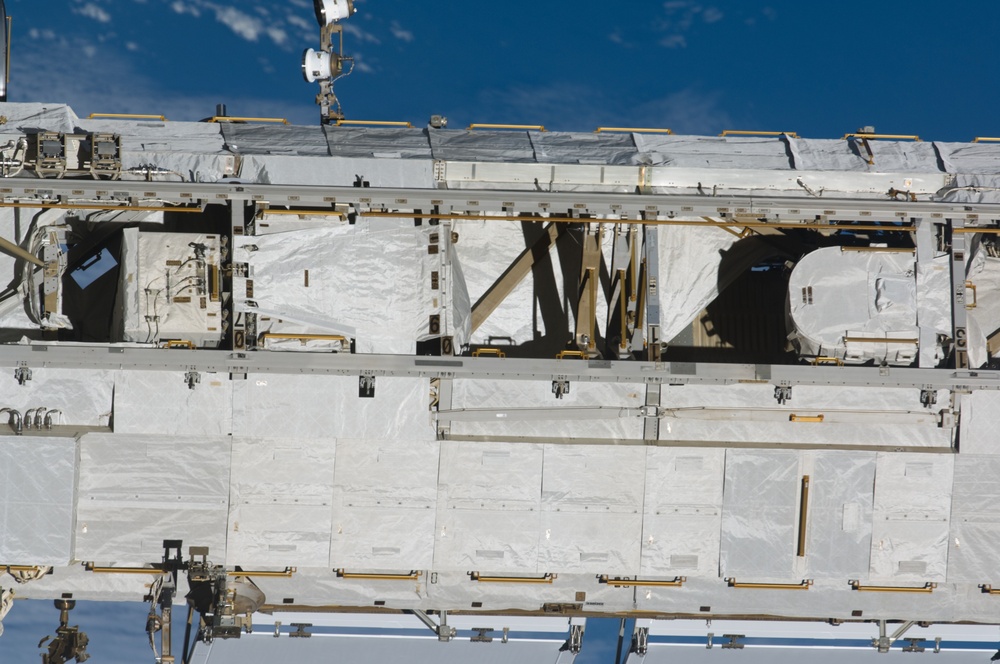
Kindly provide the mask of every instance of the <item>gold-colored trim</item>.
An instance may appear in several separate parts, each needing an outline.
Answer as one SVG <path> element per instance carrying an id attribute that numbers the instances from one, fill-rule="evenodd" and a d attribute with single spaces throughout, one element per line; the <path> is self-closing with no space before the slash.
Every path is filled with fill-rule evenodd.
<path id="1" fill-rule="evenodd" d="M 165 342 L 164 347 L 169 349 L 174 348 L 180 348 L 195 349 L 196 345 L 192 341 L 188 340 L 169 340 Z"/>
<path id="2" fill-rule="evenodd" d="M 971 142 L 975 143 L 986 142 L 1000 142 L 1000 138 L 996 137 L 977 137 Z"/>
<path id="3" fill-rule="evenodd" d="M 814 366 L 827 365 L 842 366 L 846 365 L 842 359 L 834 357 L 817 357 L 812 360 L 811 364 Z"/>
<path id="4" fill-rule="evenodd" d="M 800 506 L 799 529 L 797 547 L 797 557 L 805 557 L 806 553 L 808 506 L 808 502 L 810 483 L 810 475 L 804 475 L 801 480 L 801 491 Z"/>
<path id="5" fill-rule="evenodd" d="M 565 350 L 560 352 L 556 355 L 556 359 L 560 359 L 560 360 L 568 358 L 587 359 L 588 355 L 582 351 L 576 350 Z"/>

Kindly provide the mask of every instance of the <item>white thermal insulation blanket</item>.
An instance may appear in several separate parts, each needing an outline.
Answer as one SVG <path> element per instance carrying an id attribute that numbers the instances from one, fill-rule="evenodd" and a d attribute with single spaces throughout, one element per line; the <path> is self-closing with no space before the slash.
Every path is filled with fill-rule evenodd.
<path id="1" fill-rule="evenodd" d="M 638 384 L 571 382 L 569 392 L 559 399 L 553 394 L 551 381 L 500 381 L 481 379 L 464 379 L 454 381 L 453 402 L 456 417 L 476 418 L 452 421 L 452 433 L 457 435 L 510 436 L 568 439 L 578 438 L 597 439 L 636 439 L 642 437 L 643 423 L 636 410 L 645 403 L 645 387 Z M 579 360 L 564 360 L 571 363 Z"/>
<path id="2" fill-rule="evenodd" d="M 725 450 L 701 448 L 667 448 L 647 447 L 642 546 L 641 574 L 648 576 L 713 576 L 718 575 L 724 479 Z"/>
<path id="3" fill-rule="evenodd" d="M 343 437 L 385 440 L 390 441 L 403 437 L 413 440 L 435 440 L 436 434 L 429 415 L 430 389 L 429 379 L 384 377 L 377 378 L 374 398 L 360 398 L 357 377 L 306 375 L 249 374 L 246 380 L 233 383 L 233 434 L 245 438 L 315 438 L 338 439 Z"/>
<path id="4" fill-rule="evenodd" d="M 870 573 L 873 581 L 893 584 L 920 583 L 931 581 L 943 582 L 946 577 L 949 529 L 952 506 L 952 493 L 955 457 L 948 455 L 916 454 L 905 455 L 880 453 L 877 459 Z"/>
<path id="5" fill-rule="evenodd" d="M 87 426 L 108 426 L 111 418 L 115 372 L 77 369 L 45 369 L 32 371 L 32 379 L 22 386 L 13 380 L 0 382 L 0 402 L 5 407 L 12 408 L 22 413 L 29 409 L 41 408 L 45 411 L 61 411 L 51 415 L 53 425 L 67 424 Z"/>
<path id="6" fill-rule="evenodd" d="M 337 568 L 391 570 L 428 569 L 433 565 L 439 455 L 438 441 L 352 439 L 344 438 L 337 441 L 330 565 Z"/>
<path id="7" fill-rule="evenodd" d="M 876 455 L 872 452 L 832 452 L 815 453 L 811 468 L 803 469 L 810 479 L 805 562 L 808 566 L 808 578 L 838 580 L 867 578 L 870 562 Z"/>
<path id="8" fill-rule="evenodd" d="M 1000 488 L 997 484 L 997 478 L 1000 474 L 1000 458 L 993 456 L 981 456 L 961 454 L 955 459 L 950 535 L 948 539 L 948 563 L 947 582 L 973 583 L 995 582 L 997 578 L 996 563 L 997 552 L 1000 548 Z"/>
<path id="9" fill-rule="evenodd" d="M 124 370 L 115 372 L 114 390 L 114 429 L 116 433 L 147 433 L 151 434 L 224 436 L 232 433 L 232 381 L 225 375 L 205 374 L 195 390 L 190 389 L 184 372 Z"/>
<path id="10" fill-rule="evenodd" d="M 736 384 L 723 386 L 666 386 L 662 387 L 660 439 L 681 443 L 686 441 L 735 443 L 855 445 L 897 447 L 951 447 L 953 429 L 940 427 L 939 409 L 925 409 L 920 402 L 920 389 L 888 388 L 877 391 L 841 387 L 798 385 L 793 388 L 793 398 L 780 405 L 775 401 L 773 385 Z M 948 392 L 943 390 L 938 393 L 939 404 L 947 404 Z M 819 423 L 805 418 L 823 416 Z"/>
<path id="11" fill-rule="evenodd" d="M 721 228 L 704 228 L 689 226 L 665 226 L 658 229 L 659 295 L 661 322 L 661 339 L 668 341 L 674 338 L 693 322 L 703 309 L 719 295 L 719 269 L 723 255 L 739 238 Z"/>
<path id="12" fill-rule="evenodd" d="M 432 160 L 323 157 L 274 155 L 244 155 L 238 176 L 239 180 L 261 184 L 310 185 L 333 187 L 350 187 L 355 185 L 359 177 L 372 188 L 434 188 L 433 165 Z"/>
<path id="13" fill-rule="evenodd" d="M 544 449 L 541 504 L 542 508 L 539 568 L 548 571 L 637 574 L 640 567 L 646 456 L 645 447 L 546 445 Z"/>
<path id="14" fill-rule="evenodd" d="M 906 253 L 858 252 L 828 247 L 807 254 L 795 267 L 789 280 L 789 308 L 799 352 L 804 355 L 841 357 L 851 362 L 863 362 L 875 359 L 894 364 L 908 365 L 916 359 L 918 350 L 917 301 L 914 256 Z M 913 343 L 881 342 L 877 339 L 913 340 Z M 845 341 L 845 337 L 863 338 L 867 341 Z"/>
<path id="15" fill-rule="evenodd" d="M 800 482 L 799 452 L 732 450 L 726 452 L 724 503 L 721 534 L 720 574 L 727 577 L 742 577 L 754 580 L 788 580 L 793 574 L 797 525 L 797 502 Z"/>
<path id="16" fill-rule="evenodd" d="M 540 516 L 540 506 L 542 487 L 543 446 L 538 444 L 442 441 L 438 487 L 438 508 L 434 568 L 440 570 L 522 573 L 538 571 Z"/>
<path id="17" fill-rule="evenodd" d="M 73 557 L 72 552 L 74 497 L 76 466 L 76 443 L 74 439 L 60 438 L 31 438 L 16 436 L 1 436 L 0 441 L 0 534 L 0 560 L 21 564 L 66 566 Z"/>
<path id="18" fill-rule="evenodd" d="M 330 556 L 330 547 L 335 451 L 335 440 L 326 438 L 303 438 L 237 439 L 233 440 L 227 557 L 227 564 L 248 566 L 261 565 L 311 567 L 327 567 Z"/>
<path id="19" fill-rule="evenodd" d="M 1000 455 L 1000 420 L 997 416 L 1000 411 L 1000 391 L 975 390 L 970 394 L 961 396 L 961 431 L 960 452 L 964 455 Z"/>
<path id="20" fill-rule="evenodd" d="M 87 434 L 81 438 L 74 555 L 75 559 L 125 565 L 139 565 L 162 560 L 164 539 L 180 539 L 192 545 L 209 546 L 214 560 L 225 559 L 230 475 L 231 439 L 227 437 L 182 438 L 137 434 Z"/>
<path id="21" fill-rule="evenodd" d="M 258 249 L 249 253 L 253 297 L 243 296 L 242 310 L 312 325 L 317 329 L 356 338 L 356 351 L 363 353 L 414 353 L 417 341 L 439 336 L 452 336 L 456 347 L 468 342 L 471 307 L 458 259 L 446 241 L 436 253 L 430 253 L 431 235 L 445 232 L 437 227 L 388 224 L 371 225 L 359 222 L 352 234 L 334 227 L 310 228 L 243 239 L 241 245 L 254 244 Z M 430 315 L 441 315 L 441 332 L 431 334 Z M 439 273 L 438 289 L 433 288 L 432 272 Z"/>

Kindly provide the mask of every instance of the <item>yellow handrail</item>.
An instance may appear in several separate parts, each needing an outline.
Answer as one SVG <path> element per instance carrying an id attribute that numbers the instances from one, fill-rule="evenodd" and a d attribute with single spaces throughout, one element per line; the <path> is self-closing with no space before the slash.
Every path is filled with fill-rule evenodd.
<path id="1" fill-rule="evenodd" d="M 668 128 L 643 128 L 621 127 L 598 127 L 594 133 L 612 132 L 621 133 L 625 132 L 630 133 L 659 133 L 671 135 L 675 132 Z"/>
<path id="2" fill-rule="evenodd" d="M 547 132 L 546 128 L 542 125 L 531 125 L 509 124 L 491 124 L 475 123 L 468 126 L 466 130 L 485 129 L 506 129 L 529 130 L 534 130 L 542 132 Z"/>
<path id="3" fill-rule="evenodd" d="M 163 121 L 167 121 L 167 119 L 164 115 L 148 114 L 128 114 L 106 113 L 91 113 L 88 117 L 88 119 L 153 119 Z"/>
<path id="4" fill-rule="evenodd" d="M 506 357 L 505 353 L 499 349 L 495 348 L 479 348 L 472 352 L 472 357 L 479 357 L 484 355 L 497 357 L 502 359 Z"/>
<path id="5" fill-rule="evenodd" d="M 153 567 L 148 568 L 126 567 L 103 567 L 97 566 L 92 562 L 85 562 L 84 565 L 85 570 L 93 573 L 108 574 L 130 574 L 134 575 L 143 574 L 164 575 L 165 571 L 161 569 Z"/>
<path id="6" fill-rule="evenodd" d="M 916 135 L 906 135 L 884 134 L 852 133 L 844 134 L 843 140 L 847 140 L 848 138 L 869 139 L 909 140 L 919 142 L 922 140 Z"/>
<path id="7" fill-rule="evenodd" d="M 280 123 L 286 125 L 290 124 L 288 120 L 283 118 L 249 117 L 229 116 L 215 116 L 208 121 L 213 123 L 228 122 L 250 122 L 273 123 Z"/>
<path id="8" fill-rule="evenodd" d="M 275 578 L 291 578 L 298 569 L 294 567 L 287 567 L 282 571 L 227 571 L 227 576 L 238 578 L 252 577 Z"/>
<path id="9" fill-rule="evenodd" d="M 386 574 L 364 573 L 351 573 L 341 569 L 336 570 L 337 577 L 350 580 L 373 580 L 396 581 L 417 581 L 422 575 L 422 571 L 412 570 L 407 574 Z"/>
<path id="10" fill-rule="evenodd" d="M 792 414 L 788 417 L 790 422 L 818 423 L 822 423 L 824 420 L 824 415 L 822 414 L 806 416 L 802 415 Z"/>
<path id="11" fill-rule="evenodd" d="M 734 578 L 726 578 L 725 581 L 730 588 L 749 589 L 786 590 L 808 590 L 814 582 L 810 579 L 804 579 L 801 583 L 797 584 L 767 583 L 739 582 Z"/>
<path id="12" fill-rule="evenodd" d="M 911 593 L 932 593 L 937 586 L 937 583 L 927 582 L 924 586 L 916 587 L 875 586 L 868 586 L 862 585 L 856 579 L 849 582 L 853 590 L 864 592 L 881 592 L 886 593 L 890 592 Z"/>
<path id="13" fill-rule="evenodd" d="M 1000 138 L 996 137 L 976 137 L 972 142 L 976 143 L 983 142 L 1000 142 Z"/>
<path id="14" fill-rule="evenodd" d="M 583 351 L 575 350 L 565 350 L 560 352 L 556 355 L 556 359 L 574 358 L 583 359 L 587 359 L 587 355 Z"/>
<path id="15" fill-rule="evenodd" d="M 782 131 L 764 131 L 742 130 L 725 130 L 718 136 L 722 137 L 729 136 L 788 136 L 794 138 L 800 138 L 796 132 Z"/>
<path id="16" fill-rule="evenodd" d="M 1000 589 L 993 589 L 992 585 L 988 584 L 981 584 L 980 587 L 984 594 L 996 595 L 1000 595 Z"/>
<path id="17" fill-rule="evenodd" d="M 844 366 L 844 362 L 840 358 L 830 357 L 816 357 L 812 362 L 812 366 L 827 365 Z"/>
<path id="18" fill-rule="evenodd" d="M 311 340 L 333 341 L 348 342 L 347 338 L 341 335 L 309 334 L 293 334 L 271 333 L 262 333 L 259 337 L 259 344 L 268 339 L 291 340 L 299 340 L 304 343 Z"/>
<path id="19" fill-rule="evenodd" d="M 898 247 L 857 246 L 841 246 L 841 252 L 868 252 L 891 253 L 915 253 L 916 248 Z"/>
<path id="20" fill-rule="evenodd" d="M 196 348 L 195 344 L 189 340 L 167 340 L 164 346 L 166 348 L 187 348 L 192 350 Z"/>
<path id="21" fill-rule="evenodd" d="M 904 344 L 918 345 L 918 339 L 908 338 L 884 337 L 864 337 L 846 336 L 843 338 L 845 343 L 866 343 L 879 344 L 883 343 Z"/>
<path id="22" fill-rule="evenodd" d="M 374 126 L 392 126 L 409 128 L 413 128 L 413 124 L 408 121 L 378 121 L 356 120 L 348 120 L 340 119 L 336 121 L 336 126 L 342 126 L 346 125 L 351 126 L 363 126 L 367 125 Z"/>
<path id="23" fill-rule="evenodd" d="M 546 574 L 541 577 L 512 577 L 490 576 L 483 576 L 476 572 L 469 572 L 470 580 L 482 583 L 504 583 L 537 584 L 552 584 L 557 575 L 553 574 Z"/>
<path id="24" fill-rule="evenodd" d="M 636 587 L 640 586 L 659 587 L 682 587 L 687 578 L 678 576 L 671 580 L 633 579 L 610 578 L 608 575 L 602 575 L 598 577 L 599 583 L 608 585 L 614 587 Z"/>

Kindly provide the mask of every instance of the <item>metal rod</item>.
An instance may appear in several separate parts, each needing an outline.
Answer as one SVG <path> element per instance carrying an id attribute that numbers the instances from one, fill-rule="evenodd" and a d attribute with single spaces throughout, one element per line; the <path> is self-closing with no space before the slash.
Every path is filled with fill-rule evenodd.
<path id="1" fill-rule="evenodd" d="M 850 134 L 845 134 L 842 140 L 847 140 L 848 138 L 869 139 L 911 140 L 919 142 L 921 139 L 916 135 L 877 134 L 861 133 L 848 133 Z"/>
<path id="2" fill-rule="evenodd" d="M 857 246 L 842 246 L 841 248 L 842 252 L 867 252 L 890 253 L 916 253 L 916 248 L 896 247 Z"/>
<path id="3" fill-rule="evenodd" d="M 286 125 L 290 124 L 288 120 L 283 118 L 251 117 L 221 116 L 215 116 L 208 121 L 213 123 L 228 122 L 251 122 L 274 123 L 280 123 Z"/>
<path id="4" fill-rule="evenodd" d="M 348 125 L 355 126 L 363 126 L 367 125 L 372 126 L 389 126 L 413 128 L 413 124 L 408 121 L 378 121 L 352 120 L 338 119 L 335 124 L 338 126 Z"/>
<path id="5" fill-rule="evenodd" d="M 701 226 L 706 228 L 739 226 L 753 228 L 799 229 L 867 231 L 879 231 L 909 233 L 915 231 L 916 227 L 910 224 L 898 225 L 888 222 L 884 224 L 863 224 L 862 225 L 780 222 L 770 222 L 737 220 L 726 222 L 700 220 L 623 218 L 617 219 L 591 220 L 592 221 L 642 225 L 667 226 Z M 466 220 L 483 221 L 522 221 L 580 224 L 585 220 L 572 217 L 540 217 L 532 215 L 494 215 L 474 213 L 422 213 L 402 211 L 373 211 L 361 213 L 361 216 L 376 218 L 382 217 L 412 219 Z M 1000 227 L 992 229 L 979 229 L 980 231 L 991 230 L 1000 233 Z"/>
<path id="6" fill-rule="evenodd" d="M 817 423 L 822 423 L 825 418 L 823 414 L 821 414 L 810 416 L 799 415 L 795 414 L 791 414 L 788 418 L 790 422 Z"/>
<path id="7" fill-rule="evenodd" d="M 115 205 L 91 203 L 78 203 L 74 204 L 56 203 L 49 203 L 42 201 L 31 203 L 9 202 L 0 202 L 0 208 L 64 209 L 71 210 L 130 211 L 161 212 L 202 213 L 201 208 L 162 206 L 145 206 Z"/>
<path id="8" fill-rule="evenodd" d="M 846 336 L 843 338 L 845 343 L 865 343 L 880 344 L 884 343 L 903 344 L 910 344 L 914 345 L 918 344 L 918 339 L 908 338 L 886 337 L 864 337 Z"/>
<path id="9" fill-rule="evenodd" d="M 801 482 L 801 489 L 800 510 L 797 557 L 804 557 L 806 553 L 807 519 L 808 499 L 809 495 L 810 479 L 810 475 L 803 475 Z"/>

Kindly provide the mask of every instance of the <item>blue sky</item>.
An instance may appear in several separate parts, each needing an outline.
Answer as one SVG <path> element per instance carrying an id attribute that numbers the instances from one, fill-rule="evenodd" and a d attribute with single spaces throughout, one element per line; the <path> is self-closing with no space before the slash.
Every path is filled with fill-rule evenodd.
<path id="1" fill-rule="evenodd" d="M 550 129 L 589 131 L 600 125 L 671 128 L 680 133 L 716 134 L 724 129 L 787 130 L 811 137 L 836 137 L 868 124 L 885 133 L 918 134 L 925 139 L 968 140 L 975 136 L 1000 136 L 996 74 L 1000 44 L 992 33 L 1000 21 L 1000 3 L 985 0 L 942 3 L 774 0 L 660 1 L 487 2 L 356 0 L 359 12 L 345 23 L 347 52 L 358 60 L 354 73 L 336 86 L 348 118 L 425 122 L 432 113 L 447 115 L 453 128 L 476 122 L 542 123 Z M 95 112 L 161 113 L 174 120 L 196 120 L 213 114 L 216 102 L 228 103 L 230 114 L 283 117 L 303 125 L 317 122 L 316 86 L 303 82 L 299 67 L 302 49 L 319 45 L 311 0 L 6 0 L 14 24 L 10 100 L 70 103 L 80 116 Z M 101 663 L 146 661 L 141 604 L 89 608 L 82 602 L 74 617 L 94 639 L 93 653 L 101 653 L 101 643 L 127 643 L 131 651 L 101 656 Z M 20 655 L 12 661 L 34 661 L 37 641 L 58 623 L 49 603 L 27 602 L 16 605 L 0 643 L 0 652 Z M 610 663 L 614 636 L 605 636 L 582 661 Z M 601 627 L 615 635 L 617 620 Z"/>
<path id="2" fill-rule="evenodd" d="M 424 121 L 434 112 L 449 116 L 453 128 L 476 122 L 534 123 L 554 129 L 590 131 L 599 125 L 670 127 L 679 132 L 715 134 L 726 128 L 788 130 L 812 137 L 836 137 L 867 123 L 886 133 L 918 134 L 927 139 L 968 140 L 977 135 L 997 135 L 995 71 L 1000 45 L 989 32 L 1000 22 L 1000 3 L 979 0 L 951 4 L 853 0 L 805 3 L 788 0 L 677 0 L 612 3 L 595 1 L 478 3 L 437 1 L 357 0 L 358 13 L 346 22 L 346 51 L 358 59 L 354 73 L 336 87 L 349 118 Z M 227 102 L 231 114 L 280 116 L 301 124 L 316 122 L 315 85 L 305 83 L 298 72 L 302 49 L 319 44 L 310 0 L 7 0 L 8 12 L 15 18 L 11 100 L 69 101 L 78 112 L 156 112 L 174 119 L 198 119 L 212 114 L 216 102 Z"/>

